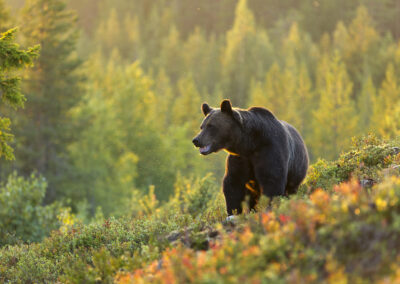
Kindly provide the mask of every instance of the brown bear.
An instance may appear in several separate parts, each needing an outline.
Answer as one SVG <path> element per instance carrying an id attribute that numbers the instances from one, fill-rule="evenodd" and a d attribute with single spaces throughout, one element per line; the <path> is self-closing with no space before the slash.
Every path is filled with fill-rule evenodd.
<path id="1" fill-rule="evenodd" d="M 260 107 L 252 107 L 247 110 L 232 108 L 230 100 L 223 100 L 219 108 L 212 108 L 206 102 L 201 106 L 205 117 L 200 127 L 201 131 L 193 140 L 194 145 L 200 148 L 200 153 L 206 155 L 224 149 L 229 153 L 226 164 L 226 170 L 223 182 L 223 192 L 225 196 L 228 216 L 238 213 L 242 213 L 242 203 L 248 195 L 250 209 L 254 208 L 261 194 L 271 198 L 275 196 L 295 193 L 306 175 L 309 162 L 308 153 L 304 142 L 297 130 L 287 122 L 279 120 L 267 109 Z"/>

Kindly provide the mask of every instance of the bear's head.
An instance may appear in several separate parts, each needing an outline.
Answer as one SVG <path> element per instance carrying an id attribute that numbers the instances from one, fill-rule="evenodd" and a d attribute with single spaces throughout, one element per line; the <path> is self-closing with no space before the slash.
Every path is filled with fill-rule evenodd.
<path id="1" fill-rule="evenodd" d="M 205 117 L 200 127 L 201 131 L 192 141 L 196 147 L 200 147 L 200 153 L 205 155 L 225 149 L 231 152 L 237 142 L 242 123 L 242 119 L 238 110 L 232 108 L 231 102 L 228 100 L 222 100 L 220 108 L 212 108 L 206 103 L 202 103 L 202 111 Z"/>

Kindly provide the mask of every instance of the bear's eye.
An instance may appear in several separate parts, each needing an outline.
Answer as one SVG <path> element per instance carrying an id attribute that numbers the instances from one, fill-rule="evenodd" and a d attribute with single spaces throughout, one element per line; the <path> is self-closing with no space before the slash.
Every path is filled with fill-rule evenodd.
<path id="1" fill-rule="evenodd" d="M 209 129 L 213 129 L 216 127 L 212 124 L 209 124 L 207 125 Z"/>

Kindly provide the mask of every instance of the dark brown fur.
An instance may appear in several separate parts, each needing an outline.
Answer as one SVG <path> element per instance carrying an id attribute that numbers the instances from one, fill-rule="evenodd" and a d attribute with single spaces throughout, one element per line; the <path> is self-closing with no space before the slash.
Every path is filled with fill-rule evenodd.
<path id="1" fill-rule="evenodd" d="M 192 140 L 196 147 L 200 147 L 202 155 L 206 155 L 224 149 L 229 153 L 227 158 L 226 171 L 223 183 L 223 189 L 227 206 L 228 215 L 232 215 L 235 210 L 238 214 L 242 212 L 242 203 L 248 194 L 250 208 L 254 208 L 260 195 L 263 194 L 269 197 L 295 193 L 305 176 L 308 168 L 308 152 L 300 135 L 294 127 L 284 121 L 280 121 L 270 112 L 264 108 L 254 107 L 247 110 L 233 109 L 229 100 L 223 100 L 220 109 L 214 109 L 203 103 L 202 108 L 205 118 L 201 125 L 201 132 Z"/>

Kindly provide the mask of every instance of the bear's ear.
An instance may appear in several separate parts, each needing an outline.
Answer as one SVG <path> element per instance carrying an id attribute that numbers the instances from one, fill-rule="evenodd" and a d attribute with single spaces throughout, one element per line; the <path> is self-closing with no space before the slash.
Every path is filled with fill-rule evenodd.
<path id="1" fill-rule="evenodd" d="M 232 112 L 232 107 L 231 103 L 229 99 L 226 99 L 222 101 L 221 104 L 220 109 L 221 107 L 221 112 L 224 112 L 228 114 L 232 114 L 233 110 Z"/>
<path id="2" fill-rule="evenodd" d="M 202 107 L 202 111 L 205 116 L 206 116 L 210 113 L 212 109 L 207 103 L 203 103 L 201 109 Z"/>

